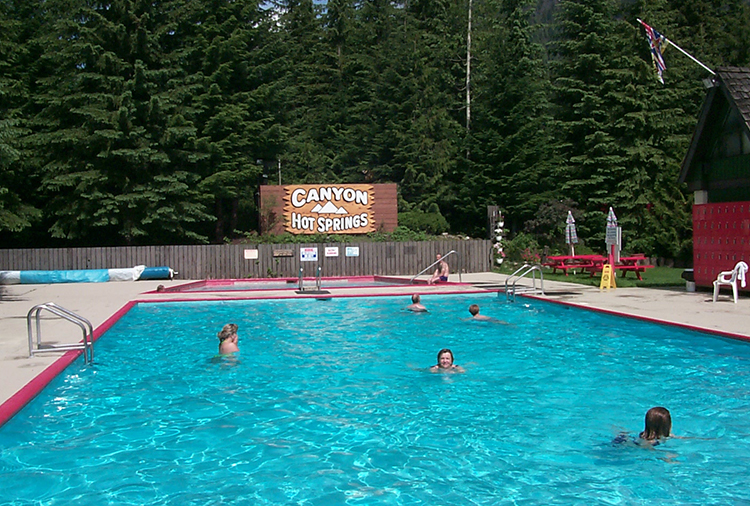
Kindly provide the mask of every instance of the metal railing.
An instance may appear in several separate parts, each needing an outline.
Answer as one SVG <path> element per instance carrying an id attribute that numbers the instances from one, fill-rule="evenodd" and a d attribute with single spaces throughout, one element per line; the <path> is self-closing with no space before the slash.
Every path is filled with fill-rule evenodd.
<path id="1" fill-rule="evenodd" d="M 321 279 L 322 267 L 318 266 L 316 270 L 315 287 L 315 291 L 321 291 Z M 299 272 L 299 276 L 298 283 L 299 291 L 303 291 L 305 290 L 303 273 L 304 275 L 304 269 L 300 266 Z"/>
<path id="2" fill-rule="evenodd" d="M 506 299 L 509 301 L 515 301 L 515 295 L 518 293 L 531 293 L 544 295 L 543 278 L 543 272 L 540 264 L 525 264 L 505 279 L 505 287 Z M 533 283 L 531 287 L 526 286 L 518 287 L 516 286 L 518 281 L 528 275 L 530 272 L 532 275 L 532 281 Z M 540 288 L 537 288 L 536 283 L 536 273 L 538 270 L 540 277 Z"/>
<path id="3" fill-rule="evenodd" d="M 47 302 L 33 307 L 27 314 L 27 325 L 29 345 L 29 358 L 38 353 L 45 352 L 79 350 L 83 350 L 84 362 L 91 364 L 93 361 L 93 328 L 91 323 L 86 319 L 52 302 Z M 83 335 L 82 343 L 51 345 L 42 345 L 41 322 L 41 316 L 42 311 L 47 311 L 57 316 L 77 325 L 82 329 Z M 34 327 L 36 330 L 36 349 L 34 346 Z M 35 323 L 35 326 L 31 324 L 33 319 Z"/>
<path id="4" fill-rule="evenodd" d="M 434 262 L 421 271 L 410 279 L 410 283 L 413 283 L 416 278 L 428 271 L 433 267 L 437 265 L 439 262 L 444 260 L 451 255 L 454 254 L 458 257 L 458 253 L 454 250 L 452 250 L 447 253 L 443 255 L 441 255 L 441 259 Z M 457 269 L 459 277 L 459 282 L 462 282 L 461 273 L 461 269 Z"/>

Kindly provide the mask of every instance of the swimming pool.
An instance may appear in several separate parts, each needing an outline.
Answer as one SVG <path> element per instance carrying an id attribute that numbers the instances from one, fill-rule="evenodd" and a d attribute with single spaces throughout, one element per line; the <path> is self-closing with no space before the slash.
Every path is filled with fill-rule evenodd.
<path id="1" fill-rule="evenodd" d="M 429 314 L 405 313 L 408 297 L 396 297 L 140 304 L 115 324 L 97 343 L 96 366 L 83 369 L 78 361 L 0 430 L 0 504 L 212 504 L 227 503 L 336 505 L 341 504 L 734 504 L 750 501 L 749 347 L 741 342 L 540 302 L 510 304 L 494 295 L 423 296 Z M 693 438 L 676 439 L 651 450 L 609 444 L 619 431 L 640 432 L 645 410 L 662 404 L 672 411 L 675 434 Z M 228 320 L 239 324 L 241 355 L 236 359 L 214 360 L 218 331 Z M 433 374 L 427 371 L 441 347 L 450 347 L 466 374 Z M 467 321 L 470 302 L 507 324 Z"/>
<path id="2" fill-rule="evenodd" d="M 199 281 L 166 288 L 164 292 L 202 292 L 225 291 L 247 291 L 262 290 L 299 289 L 298 278 L 266 278 L 262 279 L 244 279 L 210 280 Z M 352 288 L 375 287 L 401 286 L 410 284 L 408 279 L 379 276 L 358 276 L 350 277 L 321 278 L 321 289 L 332 288 Z M 315 278 L 305 278 L 304 287 L 310 288 L 315 286 Z"/>

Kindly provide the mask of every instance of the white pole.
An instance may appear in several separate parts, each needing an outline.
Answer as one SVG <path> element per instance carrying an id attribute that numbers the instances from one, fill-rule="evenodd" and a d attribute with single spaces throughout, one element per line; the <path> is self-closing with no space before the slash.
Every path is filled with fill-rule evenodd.
<path id="1" fill-rule="evenodd" d="M 685 51 L 683 49 L 673 42 L 665 37 L 665 41 L 666 41 L 692 60 L 693 61 L 698 64 L 712 75 L 715 75 L 715 72 L 713 71 L 701 62 Z"/>

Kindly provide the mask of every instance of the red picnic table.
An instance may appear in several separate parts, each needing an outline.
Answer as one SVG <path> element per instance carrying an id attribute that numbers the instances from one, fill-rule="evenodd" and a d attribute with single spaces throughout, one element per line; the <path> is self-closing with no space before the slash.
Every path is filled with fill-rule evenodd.
<path id="1" fill-rule="evenodd" d="M 606 258 L 600 255 L 576 255 L 572 256 L 551 256 L 547 257 L 547 261 L 542 265 L 552 268 L 553 275 L 558 270 L 563 271 L 567 277 L 569 269 L 579 269 L 583 270 L 594 269 L 605 262 Z"/>
<path id="2" fill-rule="evenodd" d="M 619 261 L 620 262 L 612 266 L 614 271 L 621 271 L 624 279 L 626 276 L 627 272 L 631 271 L 635 273 L 638 280 L 642 280 L 641 273 L 645 272 L 646 269 L 652 268 L 655 266 L 642 263 L 646 261 L 646 258 L 644 254 L 633 254 L 635 255 L 624 257 L 620 257 Z M 603 266 L 607 259 L 605 257 L 605 262 L 595 264 L 591 267 L 587 268 L 593 277 L 594 274 L 603 270 Z"/>

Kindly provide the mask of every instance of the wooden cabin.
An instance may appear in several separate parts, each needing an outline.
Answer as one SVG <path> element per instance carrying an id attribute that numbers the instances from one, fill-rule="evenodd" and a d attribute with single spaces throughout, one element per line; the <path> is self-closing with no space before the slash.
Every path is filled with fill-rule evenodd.
<path id="1" fill-rule="evenodd" d="M 694 194 L 693 217 L 693 250 L 694 278 L 697 286 L 710 287 L 720 271 L 731 270 L 739 260 L 750 263 L 750 68 L 720 67 L 712 78 L 704 80 L 708 92 L 688 151 L 682 165 L 679 181 L 686 183 L 688 188 Z"/>

